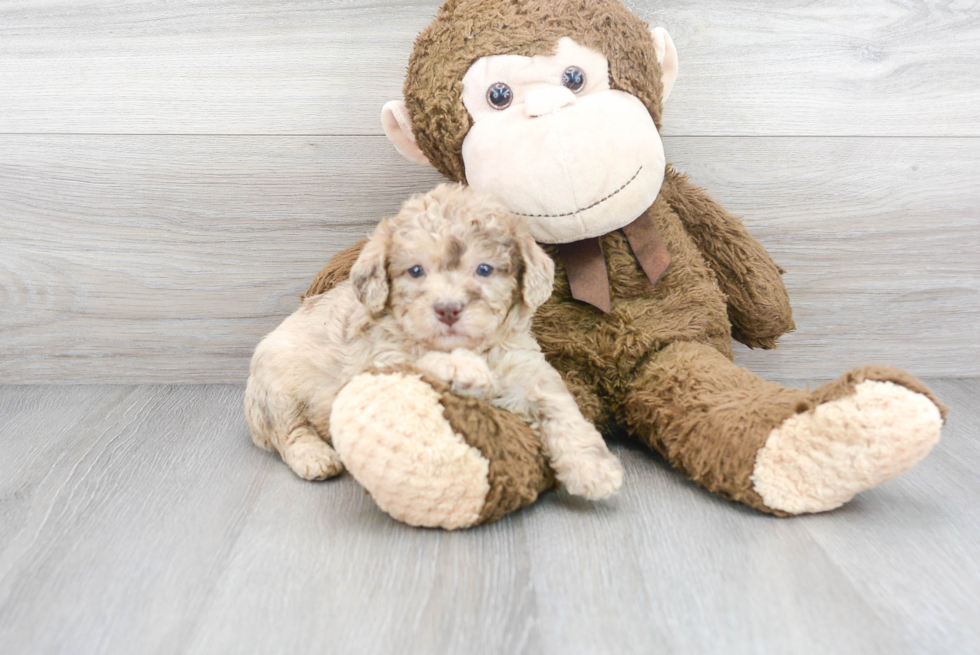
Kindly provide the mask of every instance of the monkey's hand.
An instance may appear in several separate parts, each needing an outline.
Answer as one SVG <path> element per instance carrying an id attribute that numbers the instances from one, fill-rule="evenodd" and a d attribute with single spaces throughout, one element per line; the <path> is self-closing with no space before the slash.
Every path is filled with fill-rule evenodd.
<path id="1" fill-rule="evenodd" d="M 781 279 L 782 269 L 774 263 L 767 251 L 746 229 L 739 219 L 731 215 L 699 188 L 668 166 L 661 194 L 680 218 L 688 234 L 693 238 L 708 264 L 714 272 L 720 288 L 727 298 L 728 312 L 734 338 L 752 348 L 775 348 L 777 338 L 795 328 L 788 294 Z"/>
<path id="2" fill-rule="evenodd" d="M 479 398 L 485 398 L 493 393 L 495 377 L 484 359 L 471 351 L 460 348 L 449 353 L 436 351 L 431 351 L 419 359 L 414 365 L 417 369 L 449 384 L 452 390 L 461 394 Z"/>

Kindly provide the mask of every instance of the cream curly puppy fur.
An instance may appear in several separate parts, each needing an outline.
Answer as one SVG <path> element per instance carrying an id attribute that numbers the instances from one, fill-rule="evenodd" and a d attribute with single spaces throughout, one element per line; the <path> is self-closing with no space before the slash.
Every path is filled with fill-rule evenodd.
<path id="1" fill-rule="evenodd" d="M 245 399 L 246 413 L 256 445 L 278 452 L 286 464 L 303 479 L 324 479 L 340 473 L 344 467 L 331 445 L 329 430 L 331 407 L 338 392 L 355 376 L 368 370 L 408 366 L 449 383 L 458 392 L 485 398 L 494 405 L 512 411 L 539 428 L 556 475 L 570 493 L 592 499 L 606 498 L 622 486 L 623 468 L 592 424 L 585 420 L 559 374 L 546 361 L 530 331 L 531 316 L 552 293 L 554 265 L 517 218 L 492 199 L 459 185 L 442 185 L 427 194 L 415 196 L 404 204 L 399 214 L 380 223 L 352 269 L 350 279 L 323 295 L 310 298 L 259 344 L 253 356 Z"/>

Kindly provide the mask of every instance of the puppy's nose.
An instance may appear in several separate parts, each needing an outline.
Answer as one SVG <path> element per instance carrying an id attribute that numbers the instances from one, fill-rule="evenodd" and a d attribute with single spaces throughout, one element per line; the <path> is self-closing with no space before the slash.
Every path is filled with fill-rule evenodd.
<path id="1" fill-rule="evenodd" d="M 434 303 L 434 310 L 440 322 L 450 326 L 457 322 L 463 309 L 463 303 L 456 301 L 448 302 L 444 301 Z"/>

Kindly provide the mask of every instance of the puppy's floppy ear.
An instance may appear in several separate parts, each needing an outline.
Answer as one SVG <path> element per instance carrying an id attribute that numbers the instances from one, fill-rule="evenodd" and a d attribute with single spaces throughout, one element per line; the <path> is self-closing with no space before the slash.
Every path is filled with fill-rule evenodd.
<path id="1" fill-rule="evenodd" d="M 387 256 L 391 236 L 387 220 L 384 220 L 376 229 L 365 245 L 358 258 L 351 269 L 350 277 L 358 300 L 367 308 L 370 313 L 375 314 L 383 310 L 387 302 L 389 291 L 387 271 Z"/>
<path id="2" fill-rule="evenodd" d="M 528 231 L 522 229 L 518 235 L 518 245 L 524 266 L 521 290 L 524 305 L 532 312 L 549 299 L 553 291 L 554 277 L 554 262 L 536 242 Z"/>

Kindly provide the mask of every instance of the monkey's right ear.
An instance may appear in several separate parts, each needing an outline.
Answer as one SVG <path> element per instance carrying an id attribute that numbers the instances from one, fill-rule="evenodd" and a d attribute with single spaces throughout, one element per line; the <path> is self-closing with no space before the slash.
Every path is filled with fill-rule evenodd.
<path id="1" fill-rule="evenodd" d="M 431 165 L 427 158 L 416 143 L 412 127 L 411 118 L 404 101 L 388 101 L 383 107 L 381 119 L 383 128 L 386 134 L 399 153 L 412 162 L 422 165 Z"/>

